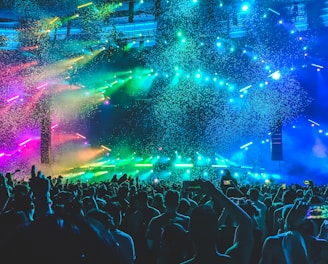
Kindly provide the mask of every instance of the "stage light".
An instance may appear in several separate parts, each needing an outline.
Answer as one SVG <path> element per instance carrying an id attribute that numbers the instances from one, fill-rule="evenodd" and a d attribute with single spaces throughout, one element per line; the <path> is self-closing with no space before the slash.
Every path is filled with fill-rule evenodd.
<path id="1" fill-rule="evenodd" d="M 311 123 L 313 124 L 311 125 L 315 125 L 320 126 L 320 124 L 310 119 L 307 120 Z"/>
<path id="2" fill-rule="evenodd" d="M 202 76 L 198 73 L 196 75 L 197 80 L 198 79 Z"/>
<path id="3" fill-rule="evenodd" d="M 241 6 L 241 10 L 244 12 L 248 12 L 250 10 L 250 6 L 249 3 L 245 3 Z"/>
<path id="4" fill-rule="evenodd" d="M 15 100 L 19 98 L 19 95 L 17 95 L 7 100 L 8 103 Z"/>
<path id="5" fill-rule="evenodd" d="M 280 13 L 275 10 L 274 10 L 270 8 L 268 8 L 269 11 L 279 16 L 280 16 Z M 281 21 L 282 21 L 282 20 L 281 19 Z"/>
<path id="6" fill-rule="evenodd" d="M 250 142 L 240 147 L 240 149 L 242 149 L 246 148 L 254 143 L 252 142 Z"/>
<path id="7" fill-rule="evenodd" d="M 153 164 L 135 164 L 135 167 L 153 167 Z"/>
<path id="8" fill-rule="evenodd" d="M 26 144 L 31 141 L 33 140 L 30 138 L 20 143 L 19 146 L 22 146 Z"/>
<path id="9" fill-rule="evenodd" d="M 0 153 L 0 157 L 2 157 L 6 154 L 4 152 L 2 153 Z"/>
<path id="10" fill-rule="evenodd" d="M 40 89 L 45 87 L 49 84 L 48 83 L 44 83 L 46 84 L 43 84 L 37 87 L 36 89 Z"/>
<path id="11" fill-rule="evenodd" d="M 240 88 L 240 92 L 246 92 L 250 87 L 251 89 L 252 85 L 249 85 L 245 87 L 241 89 Z"/>
<path id="12" fill-rule="evenodd" d="M 76 133 L 77 138 L 87 139 L 86 138 L 86 137 L 78 133 Z"/>
<path id="13" fill-rule="evenodd" d="M 281 78 L 281 75 L 279 71 L 277 71 L 273 73 L 269 76 L 273 78 L 271 79 L 278 80 Z"/>
<path id="14" fill-rule="evenodd" d="M 78 9 L 82 9 L 81 8 L 89 6 L 93 4 L 92 2 L 88 2 L 88 3 L 77 6 Z"/>

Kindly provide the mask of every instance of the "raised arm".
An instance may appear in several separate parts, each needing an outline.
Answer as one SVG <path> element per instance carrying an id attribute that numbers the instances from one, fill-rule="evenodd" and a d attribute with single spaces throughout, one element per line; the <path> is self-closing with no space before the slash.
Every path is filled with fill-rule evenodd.
<path id="1" fill-rule="evenodd" d="M 234 244 L 225 252 L 232 257 L 233 263 L 244 264 L 242 263 L 248 264 L 251 254 L 253 247 L 253 229 L 251 219 L 249 215 L 242 209 L 225 195 L 222 191 L 216 188 L 211 182 L 207 181 L 199 180 L 199 183 L 202 189 L 206 194 L 212 197 L 212 199 L 223 207 L 232 219 L 237 223 L 237 227 L 235 233 Z"/>

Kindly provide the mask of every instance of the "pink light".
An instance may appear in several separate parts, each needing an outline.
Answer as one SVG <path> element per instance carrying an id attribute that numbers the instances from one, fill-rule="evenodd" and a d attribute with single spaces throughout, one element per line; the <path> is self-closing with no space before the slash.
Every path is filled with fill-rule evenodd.
<path id="1" fill-rule="evenodd" d="M 18 145 L 21 146 L 22 146 L 26 144 L 32 140 L 30 137 L 29 139 L 28 139 L 23 142 Z"/>
<path id="2" fill-rule="evenodd" d="M 8 103 L 19 98 L 19 95 L 17 95 L 7 100 Z"/>
<path id="3" fill-rule="evenodd" d="M 4 152 L 2 153 L 0 153 L 0 157 L 2 157 L 6 154 Z"/>
<path id="4" fill-rule="evenodd" d="M 39 86 L 35 89 L 40 89 L 45 87 L 49 84 L 47 83 L 44 84 Z"/>
<path id="5" fill-rule="evenodd" d="M 86 139 L 86 137 L 78 133 L 75 134 L 79 137 L 78 138 Z"/>
<path id="6" fill-rule="evenodd" d="M 59 124 L 56 124 L 52 126 L 51 129 L 53 129 L 59 126 L 57 125 Z"/>

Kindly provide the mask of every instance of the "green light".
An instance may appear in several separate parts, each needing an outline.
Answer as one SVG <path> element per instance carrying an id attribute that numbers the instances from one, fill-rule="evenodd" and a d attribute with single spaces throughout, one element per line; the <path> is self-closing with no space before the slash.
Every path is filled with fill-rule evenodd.
<path id="1" fill-rule="evenodd" d="M 179 70 L 179 67 L 176 66 L 175 69 L 176 71 Z"/>
<path id="2" fill-rule="evenodd" d="M 102 171 L 94 173 L 94 176 L 98 176 L 103 175 L 108 173 L 108 171 Z"/>
<path id="3" fill-rule="evenodd" d="M 151 167 L 154 165 L 152 164 L 135 164 L 135 167 Z"/>
<path id="4" fill-rule="evenodd" d="M 196 79 L 197 77 L 199 79 L 201 76 L 198 72 L 196 75 Z"/>
<path id="5" fill-rule="evenodd" d="M 184 43 L 187 41 L 184 39 L 182 39 L 181 42 Z"/>
<path id="6" fill-rule="evenodd" d="M 181 34 L 183 33 L 179 32 L 177 33 L 178 37 L 181 37 L 183 35 Z"/>
<path id="7" fill-rule="evenodd" d="M 115 165 L 106 165 L 102 166 L 102 168 L 113 168 L 117 166 Z"/>

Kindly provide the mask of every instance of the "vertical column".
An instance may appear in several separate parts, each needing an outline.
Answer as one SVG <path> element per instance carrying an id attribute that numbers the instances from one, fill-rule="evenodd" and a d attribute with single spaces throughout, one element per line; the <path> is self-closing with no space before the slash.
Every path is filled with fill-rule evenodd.
<path id="1" fill-rule="evenodd" d="M 40 122 L 41 120 L 40 133 L 40 149 L 41 163 L 48 164 L 52 163 L 51 162 L 51 122 L 50 107 L 50 103 L 47 99 L 43 98 L 41 102 L 41 110 L 42 112 L 40 118 L 41 116 Z"/>
<path id="2" fill-rule="evenodd" d="M 133 22 L 134 18 L 134 0 L 129 0 L 129 4 L 128 17 L 128 22 L 131 23 Z"/>
<path id="3" fill-rule="evenodd" d="M 155 8 L 154 12 L 155 20 L 159 20 L 158 19 L 160 15 L 161 4 L 161 0 L 155 0 Z"/>

